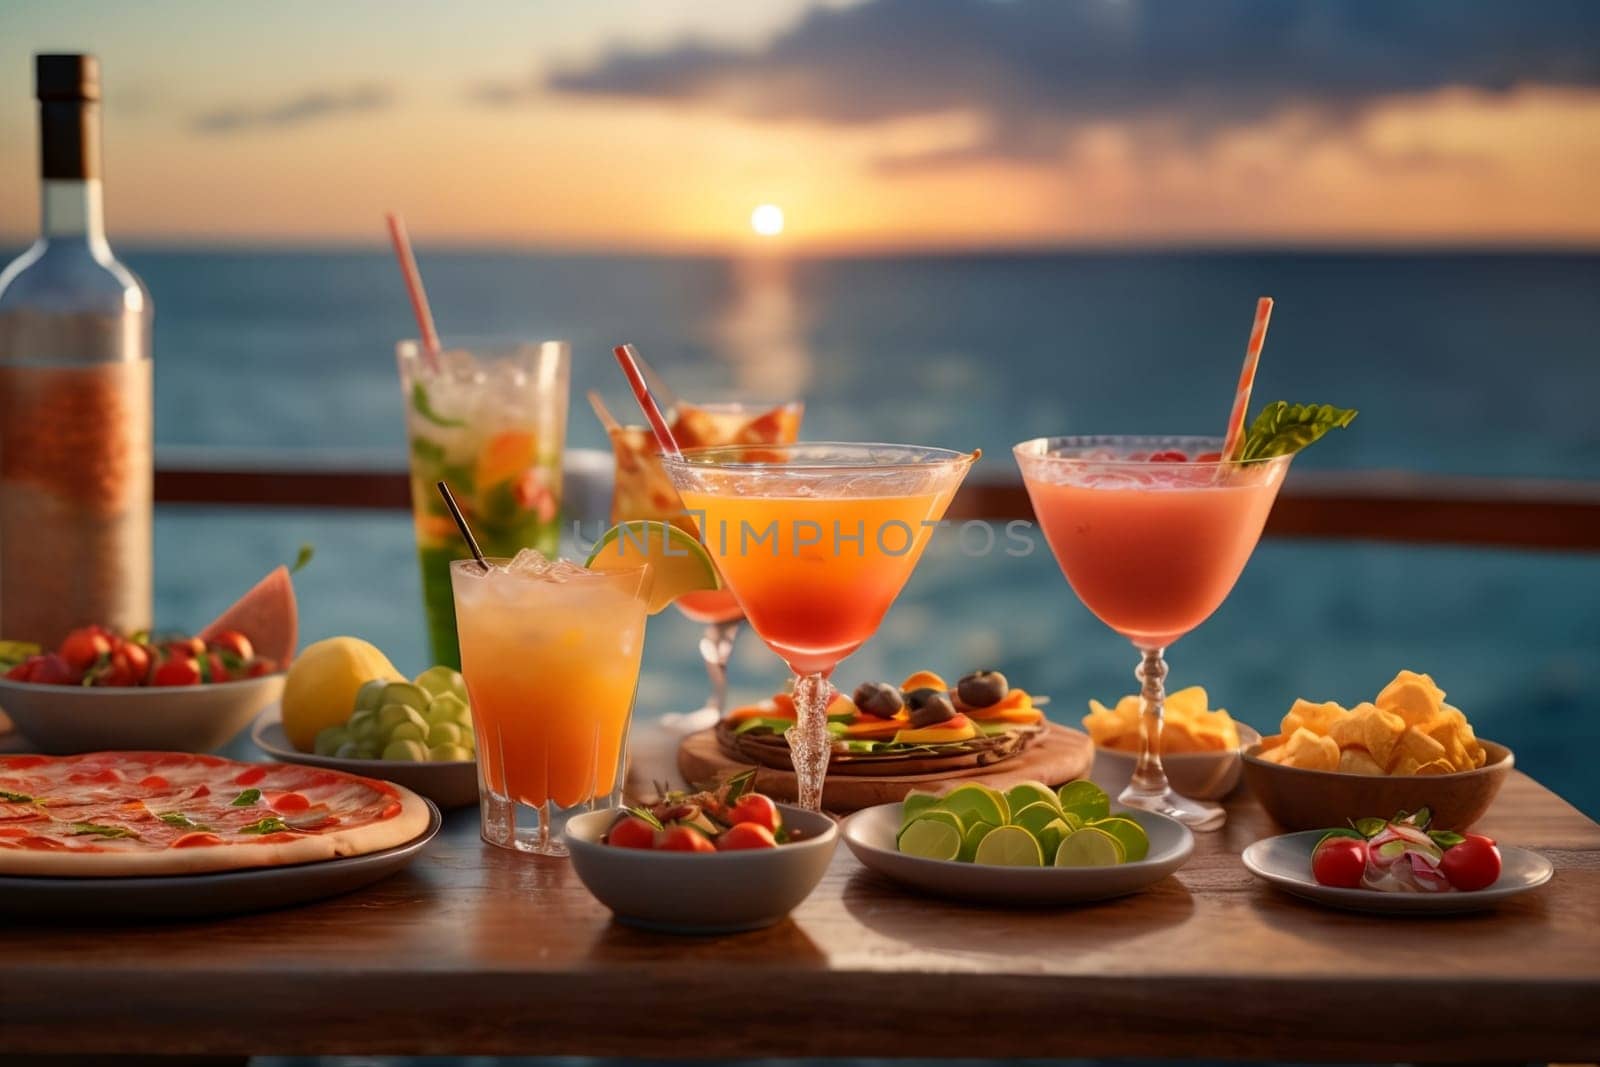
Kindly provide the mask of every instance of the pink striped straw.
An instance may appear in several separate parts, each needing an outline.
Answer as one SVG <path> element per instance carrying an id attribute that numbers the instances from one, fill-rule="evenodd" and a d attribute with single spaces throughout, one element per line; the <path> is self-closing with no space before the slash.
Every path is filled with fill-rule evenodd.
<path id="1" fill-rule="evenodd" d="M 1254 322 L 1239 380 L 1222 450 L 1224 460 L 1234 462 L 1243 446 L 1245 424 L 1251 394 L 1274 303 L 1271 297 L 1258 298 Z"/>
<path id="2" fill-rule="evenodd" d="M 614 354 L 630 384 L 637 400 L 651 426 L 663 453 L 674 458 L 681 458 L 682 454 L 661 411 L 644 378 L 635 349 L 630 343 L 614 348 Z"/>
<path id="3" fill-rule="evenodd" d="M 418 326 L 425 360 L 430 370 L 438 372 L 441 347 L 420 274 L 403 220 L 397 213 L 389 212 L 384 215 Z"/>

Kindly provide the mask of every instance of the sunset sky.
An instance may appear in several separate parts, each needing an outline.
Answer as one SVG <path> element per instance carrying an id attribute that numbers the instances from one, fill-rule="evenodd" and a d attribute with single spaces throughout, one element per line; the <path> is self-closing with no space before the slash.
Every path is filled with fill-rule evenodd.
<path id="1" fill-rule="evenodd" d="M 415 3 L 282 0 L 269 5 L 166 1 L 124 4 L 9 2 L 0 7 L 0 242 L 26 239 L 37 225 L 31 52 L 91 49 L 103 64 L 109 221 L 121 240 L 378 243 L 383 209 L 401 209 L 419 241 L 665 250 L 729 248 L 764 240 L 803 250 L 1098 244 L 1523 244 L 1600 247 L 1600 4 L 1579 0 L 1467 2 L 1330 0 L 747 0 Z M 752 233 L 751 210 L 768 202 L 783 209 L 787 228 L 776 238 Z"/>

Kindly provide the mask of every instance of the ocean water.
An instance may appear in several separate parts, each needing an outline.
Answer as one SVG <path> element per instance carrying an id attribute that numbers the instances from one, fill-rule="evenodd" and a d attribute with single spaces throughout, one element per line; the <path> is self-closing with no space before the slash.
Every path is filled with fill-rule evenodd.
<path id="1" fill-rule="evenodd" d="M 686 396 L 729 390 L 806 398 L 806 438 L 904 440 L 986 451 L 973 479 L 1014 477 L 1010 445 L 1037 434 L 1112 432 L 1220 433 L 1256 295 L 1278 299 L 1256 396 L 1359 407 L 1357 423 L 1297 459 L 1297 468 L 1382 470 L 1599 479 L 1600 257 L 1587 255 L 1213 254 L 1064 254 L 810 260 L 564 256 L 423 249 L 419 256 L 442 331 L 570 338 L 575 349 L 569 447 L 605 447 L 581 396 L 599 387 L 620 413 L 630 406 L 609 347 L 632 340 Z M 1367 700 L 1402 666 L 1431 672 L 1484 735 L 1513 745 L 1520 765 L 1596 815 L 1600 788 L 1590 768 L 1600 741 L 1600 555 L 1478 551 L 1355 543 L 1264 542 L 1226 605 L 1170 652 L 1170 685 L 1205 684 L 1215 703 L 1270 731 L 1294 698 Z M 415 330 L 392 260 L 381 252 L 126 250 L 156 299 L 156 440 L 206 449 L 357 451 L 379 462 L 404 463 L 404 429 L 392 345 Z M 875 640 L 839 669 L 841 686 L 930 666 L 952 675 L 987 665 L 1052 698 L 1051 715 L 1073 722 L 1090 696 L 1108 700 L 1133 689 L 1134 653 L 1078 605 L 1041 541 L 1027 557 L 972 557 L 937 539 Z M 195 625 L 305 540 L 317 544 L 318 560 L 299 580 L 305 640 L 348 631 L 374 640 L 408 671 L 425 666 L 418 582 L 407 515 L 161 508 L 157 522 L 158 615 L 164 625 Z M 669 612 L 651 621 L 639 715 L 696 707 L 704 691 L 691 624 Z M 735 655 L 734 696 L 755 699 L 782 684 L 783 666 L 748 635 Z"/>

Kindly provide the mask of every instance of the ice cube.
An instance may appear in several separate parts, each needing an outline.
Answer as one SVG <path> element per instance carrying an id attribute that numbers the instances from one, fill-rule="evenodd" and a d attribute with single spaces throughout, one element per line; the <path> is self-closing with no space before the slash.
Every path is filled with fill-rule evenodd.
<path id="1" fill-rule="evenodd" d="M 552 562 L 538 550 L 533 548 L 523 548 L 505 566 L 505 570 L 515 575 L 530 577 L 541 577 L 552 566 Z"/>

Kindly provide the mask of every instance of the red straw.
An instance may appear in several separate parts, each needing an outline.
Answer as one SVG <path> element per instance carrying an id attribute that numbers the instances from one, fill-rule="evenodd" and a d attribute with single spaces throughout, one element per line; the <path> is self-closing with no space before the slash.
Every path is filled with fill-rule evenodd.
<path id="1" fill-rule="evenodd" d="M 674 458 L 681 458 L 682 454 L 657 403 L 644 379 L 635 350 L 631 344 L 625 344 L 614 348 L 614 354 L 626 377 L 644 414 L 649 422 L 663 453 Z"/>
<path id="2" fill-rule="evenodd" d="M 403 221 L 397 213 L 389 212 L 385 216 L 393 245 L 418 325 L 425 359 L 431 371 L 438 371 L 438 359 L 441 347 L 420 275 Z"/>
<path id="3" fill-rule="evenodd" d="M 1269 297 L 1261 297 L 1258 301 L 1253 328 L 1249 341 L 1223 445 L 1222 456 L 1227 461 L 1234 461 L 1243 447 L 1245 422 L 1250 398 L 1273 306 L 1273 300 Z"/>

